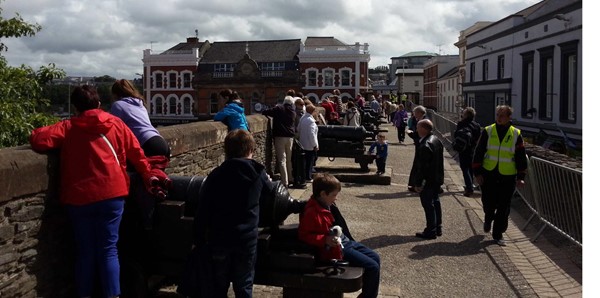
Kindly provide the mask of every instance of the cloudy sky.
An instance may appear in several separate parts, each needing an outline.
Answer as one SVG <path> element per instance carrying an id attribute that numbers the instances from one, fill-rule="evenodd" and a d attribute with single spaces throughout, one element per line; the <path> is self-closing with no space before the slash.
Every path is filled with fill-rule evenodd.
<path id="1" fill-rule="evenodd" d="M 457 41 L 460 32 L 478 21 L 497 21 L 509 15 L 539 2 L 538 0 L 292 0 L 204 0 L 200 1 L 166 0 L 40 0 L 0 0 L 3 18 L 11 18 L 18 12 L 27 22 L 40 24 L 43 29 L 33 37 L 1 40 L 8 46 L 8 52 L 3 53 L 11 65 L 27 64 L 36 68 L 52 62 L 72 76 L 100 76 L 105 74 L 118 78 L 134 78 L 142 69 L 143 50 L 150 48 L 156 53 L 167 49 L 195 34 L 197 28 L 200 40 L 221 41 L 296 39 L 305 40 L 307 36 L 333 36 L 346 43 L 369 43 L 371 56 L 370 67 L 389 64 L 391 58 L 413 51 L 425 51 L 446 54 L 458 54 L 458 49 L 452 44 Z"/>

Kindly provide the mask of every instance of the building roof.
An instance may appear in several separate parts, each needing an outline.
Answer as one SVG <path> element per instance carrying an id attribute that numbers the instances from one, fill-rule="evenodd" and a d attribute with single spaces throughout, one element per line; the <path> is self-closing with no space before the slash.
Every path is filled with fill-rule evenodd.
<path id="1" fill-rule="evenodd" d="M 196 48 L 202 49 L 207 47 L 210 46 L 210 42 L 207 40 L 200 42 L 197 37 L 189 37 L 186 42 L 183 42 L 178 44 L 174 46 L 162 53 L 163 54 L 167 54 L 172 52 L 173 51 L 190 50 Z"/>
<path id="2" fill-rule="evenodd" d="M 242 59 L 246 53 L 247 46 L 250 58 L 258 62 L 279 62 L 295 60 L 300 49 L 301 39 L 290 39 L 288 40 L 245 41 L 219 42 L 212 43 L 210 48 L 206 52 L 200 63 L 236 63 Z"/>
<path id="3" fill-rule="evenodd" d="M 309 47 L 320 46 L 344 46 L 348 45 L 344 43 L 333 37 L 310 37 L 310 36 L 306 38 L 305 42 L 305 46 Z"/>
<path id="4" fill-rule="evenodd" d="M 459 69 L 459 67 L 457 66 L 455 66 L 445 73 L 441 75 L 439 79 L 444 79 L 450 77 L 451 77 L 457 73 L 458 73 Z"/>
<path id="5" fill-rule="evenodd" d="M 399 57 L 409 57 L 426 56 L 438 56 L 438 54 L 436 53 L 432 53 L 424 51 L 413 51 L 415 52 L 410 52 Z"/>

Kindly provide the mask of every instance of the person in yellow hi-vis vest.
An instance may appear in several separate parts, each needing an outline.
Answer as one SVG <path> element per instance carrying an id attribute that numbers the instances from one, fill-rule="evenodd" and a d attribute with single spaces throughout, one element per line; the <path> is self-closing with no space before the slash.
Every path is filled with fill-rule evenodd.
<path id="1" fill-rule="evenodd" d="M 512 107 L 505 105 L 496 106 L 496 123 L 486 127 L 482 132 L 476 148 L 472 166 L 476 181 L 480 185 L 482 193 L 482 202 L 485 215 L 484 222 L 484 233 L 492 232 L 493 240 L 500 246 L 506 245 L 502 235 L 507 229 L 511 203 L 511 199 L 515 190 L 515 186 L 523 187 L 527 166 L 527 160 L 521 131 L 513 126 L 511 121 Z"/>

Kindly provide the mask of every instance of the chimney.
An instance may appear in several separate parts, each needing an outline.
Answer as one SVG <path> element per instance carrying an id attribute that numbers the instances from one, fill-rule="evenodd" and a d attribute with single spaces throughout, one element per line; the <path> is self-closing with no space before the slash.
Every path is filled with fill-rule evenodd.
<path id="1" fill-rule="evenodd" d="M 186 42 L 189 43 L 195 43 L 199 42 L 199 41 L 198 37 L 188 37 Z"/>

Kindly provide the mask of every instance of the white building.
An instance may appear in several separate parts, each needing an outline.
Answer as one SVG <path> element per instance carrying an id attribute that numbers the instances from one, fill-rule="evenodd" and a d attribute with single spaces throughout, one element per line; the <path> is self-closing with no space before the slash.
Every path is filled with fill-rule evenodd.
<path id="1" fill-rule="evenodd" d="M 548 134 L 561 137 L 561 130 L 574 139 L 581 140 L 582 128 L 582 0 L 545 0 L 476 31 L 466 37 L 466 76 L 462 94 L 477 110 L 477 121 L 484 125 L 493 123 L 495 118 L 495 105 L 508 104 L 512 106 L 514 123 L 523 129 L 524 133 L 536 134 L 543 130 Z"/>

